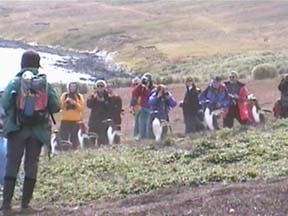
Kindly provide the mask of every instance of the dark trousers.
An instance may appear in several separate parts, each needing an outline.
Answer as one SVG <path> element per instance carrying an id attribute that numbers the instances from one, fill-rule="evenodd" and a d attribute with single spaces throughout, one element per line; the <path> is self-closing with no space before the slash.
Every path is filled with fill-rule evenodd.
<path id="1" fill-rule="evenodd" d="M 237 119 L 240 124 L 242 125 L 247 124 L 247 121 L 245 121 L 241 120 L 240 115 L 240 113 L 237 105 L 231 105 L 229 108 L 229 110 L 226 116 L 223 121 L 223 126 L 225 127 L 232 128 L 234 124 L 234 119 Z"/>
<path id="2" fill-rule="evenodd" d="M 199 132 L 203 130 L 204 130 L 204 126 L 200 119 L 199 115 L 197 111 L 186 114 L 184 114 L 185 131 L 186 134 L 189 133 Z"/>
<path id="3" fill-rule="evenodd" d="M 60 134 L 61 140 L 71 141 L 73 148 L 76 149 L 79 145 L 78 135 L 79 125 L 77 121 L 61 121 L 60 130 Z"/>
<path id="4" fill-rule="evenodd" d="M 30 134 L 22 130 L 20 131 L 14 132 L 8 135 L 7 146 L 7 155 L 6 172 L 5 176 L 9 178 L 16 178 L 18 174 L 19 168 L 25 151 L 24 165 L 25 178 L 34 179 L 36 180 L 37 175 L 39 158 L 41 151 L 42 143 L 35 138 Z"/>
<path id="5" fill-rule="evenodd" d="M 106 124 L 100 123 L 96 125 L 92 128 L 89 128 L 89 132 L 92 132 L 97 133 L 98 137 L 97 140 L 97 144 L 99 145 L 104 144 L 108 144 L 107 131 L 108 126 Z M 93 139 L 90 141 L 95 143 L 95 139 Z"/>
<path id="6" fill-rule="evenodd" d="M 285 106 L 280 103 L 281 104 L 280 107 L 281 105 L 280 110 L 280 117 L 283 118 L 287 118 L 288 116 L 288 106 Z"/>

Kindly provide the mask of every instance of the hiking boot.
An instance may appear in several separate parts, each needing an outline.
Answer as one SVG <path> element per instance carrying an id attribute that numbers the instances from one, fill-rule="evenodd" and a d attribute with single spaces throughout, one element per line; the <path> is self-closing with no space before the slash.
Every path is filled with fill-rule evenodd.
<path id="1" fill-rule="evenodd" d="M 27 210 L 32 208 L 29 205 L 30 201 L 31 201 L 35 185 L 36 181 L 35 179 L 30 179 L 32 178 L 25 177 L 23 187 L 22 199 L 21 206 L 22 210 Z"/>
<path id="2" fill-rule="evenodd" d="M 11 209 L 11 203 L 14 192 L 16 182 L 16 178 L 10 177 L 5 177 L 4 183 L 3 196 L 3 201 L 2 205 L 0 209 L 0 211 L 10 211 Z"/>

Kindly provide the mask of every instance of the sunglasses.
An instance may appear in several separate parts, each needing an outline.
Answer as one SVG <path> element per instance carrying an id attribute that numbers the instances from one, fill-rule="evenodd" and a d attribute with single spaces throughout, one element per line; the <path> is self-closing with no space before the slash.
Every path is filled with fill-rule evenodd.
<path id="1" fill-rule="evenodd" d="M 231 79 L 235 79 L 235 76 L 230 76 Z"/>
<path id="2" fill-rule="evenodd" d="M 95 87 L 100 88 L 104 88 L 104 85 L 98 85 Z"/>

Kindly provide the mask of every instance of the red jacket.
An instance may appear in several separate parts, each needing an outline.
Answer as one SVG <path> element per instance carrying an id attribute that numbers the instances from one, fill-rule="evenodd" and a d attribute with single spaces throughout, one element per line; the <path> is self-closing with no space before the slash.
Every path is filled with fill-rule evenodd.
<path id="1" fill-rule="evenodd" d="M 142 86 L 142 84 L 138 84 L 140 85 L 135 86 L 133 90 L 132 91 L 132 95 L 131 106 L 133 106 L 137 105 L 137 101 L 139 97 L 140 99 L 140 106 L 142 107 L 149 108 L 148 101 L 148 99 L 151 94 L 154 87 L 155 86 L 152 86 L 149 88 Z"/>
<path id="2" fill-rule="evenodd" d="M 237 88 L 233 90 L 233 88 L 231 88 L 231 82 L 227 81 L 229 82 L 225 82 L 225 84 L 229 93 L 236 94 L 240 97 L 237 100 L 237 107 L 238 107 L 241 120 L 251 120 L 250 114 L 250 108 L 249 104 L 247 100 L 248 92 L 248 90 L 244 84 L 238 81 L 236 84 Z"/>
<path id="3" fill-rule="evenodd" d="M 237 102 L 238 107 L 240 115 L 241 120 L 250 120 L 251 122 L 251 117 L 249 113 L 250 108 L 249 103 L 247 100 L 248 93 L 248 89 L 244 86 L 242 87 L 241 88 L 239 94 L 239 98 Z"/>

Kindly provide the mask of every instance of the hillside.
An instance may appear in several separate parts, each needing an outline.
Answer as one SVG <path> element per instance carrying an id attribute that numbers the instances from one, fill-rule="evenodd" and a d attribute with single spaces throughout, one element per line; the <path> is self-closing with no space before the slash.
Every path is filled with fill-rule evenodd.
<path id="1" fill-rule="evenodd" d="M 232 57 L 232 62 L 239 60 L 239 54 L 251 56 L 261 57 L 264 51 L 278 51 L 287 48 L 287 29 L 288 3 L 284 1 L 216 1 L 212 2 L 188 1 L 183 0 L 177 1 L 152 0 L 148 1 L 135 0 L 131 1 L 121 0 L 101 1 L 58 1 L 44 2 L 40 1 L 18 2 L 12 5 L 9 1 L 0 3 L 0 25 L 1 37 L 45 44 L 59 45 L 69 48 L 94 50 L 94 48 L 105 49 L 118 52 L 117 61 L 122 62 L 139 72 L 148 70 L 161 75 L 172 73 L 182 75 L 189 73 L 196 68 L 197 72 L 207 70 L 212 74 L 214 70 L 219 71 L 228 68 L 220 65 L 227 62 L 227 56 Z M 208 65 L 218 62 L 220 68 L 209 67 L 197 69 L 197 61 L 202 63 L 202 59 L 195 59 L 195 56 L 199 57 L 213 55 L 208 61 Z M 248 59 L 238 63 L 249 64 L 247 68 L 240 68 L 240 70 L 250 70 L 255 62 Z M 279 53 L 271 53 L 277 57 Z M 287 60 L 286 52 L 283 59 Z"/>

